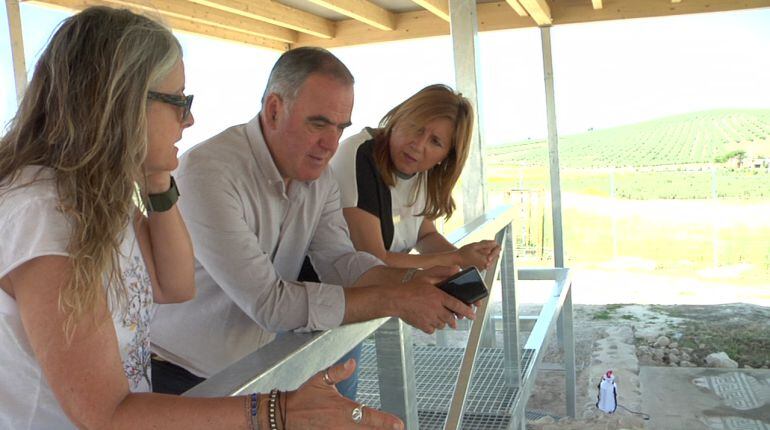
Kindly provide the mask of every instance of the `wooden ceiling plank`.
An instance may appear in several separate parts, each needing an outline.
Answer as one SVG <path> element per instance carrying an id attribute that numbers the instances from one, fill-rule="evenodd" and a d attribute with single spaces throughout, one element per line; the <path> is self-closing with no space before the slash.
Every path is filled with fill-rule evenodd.
<path id="1" fill-rule="evenodd" d="M 626 19 L 684 15 L 688 14 L 729 11 L 763 8 L 770 7 L 770 0 L 689 0 L 673 5 L 668 1 L 613 0 L 611 6 L 598 10 L 594 10 L 586 6 L 585 0 L 560 0 L 555 2 L 552 14 L 554 25 Z"/>
<path id="2" fill-rule="evenodd" d="M 597 10 L 603 8 L 602 0 L 592 0 L 592 3 L 593 9 Z M 675 0 L 671 0 L 673 1 Z"/>
<path id="3" fill-rule="evenodd" d="M 533 19 L 538 26 L 544 26 L 551 25 L 553 21 L 551 14 L 550 8 L 546 0 L 519 0 L 519 1 Z"/>
<path id="4" fill-rule="evenodd" d="M 184 0 L 104 0 L 124 6 L 133 6 L 140 9 L 170 17 L 185 19 L 202 24 L 220 27 L 229 30 L 242 32 L 287 43 L 294 43 L 297 39 L 297 32 L 292 30 L 245 17 L 220 10 L 203 6 Z"/>
<path id="5" fill-rule="evenodd" d="M 253 35 L 238 31 L 234 31 L 219 27 L 204 24 L 185 19 L 178 18 L 170 16 L 162 16 L 156 11 L 153 13 L 158 16 L 169 26 L 175 30 L 216 38 L 279 51 L 285 51 L 290 46 L 286 43 Z M 88 7 L 101 5 L 115 7 L 116 3 L 103 0 L 32 0 L 26 2 L 48 7 L 53 6 L 71 10 L 79 11 Z M 137 13 L 146 13 L 147 11 L 135 6 L 123 6 Z"/>
<path id="6" fill-rule="evenodd" d="M 518 15 L 523 17 L 528 16 L 528 14 L 526 10 L 521 5 L 518 0 L 506 0 L 506 1 L 514 10 Z"/>
<path id="7" fill-rule="evenodd" d="M 396 19 L 395 14 L 367 0 L 308 0 L 312 3 L 316 4 L 364 23 L 372 26 L 378 29 L 387 31 L 394 30 L 396 25 Z"/>
<path id="8" fill-rule="evenodd" d="M 446 22 L 450 22 L 449 8 L 448 4 L 448 0 L 411 0 L 416 4 L 437 16 Z"/>
<path id="9" fill-rule="evenodd" d="M 406 12 L 397 14 L 397 29 L 391 32 L 378 31 L 369 26 L 353 20 L 337 21 L 337 36 L 333 39 L 322 39 L 303 34 L 299 34 L 299 41 L 291 47 L 304 46 L 321 46 L 326 48 L 384 42 L 425 37 L 449 35 L 450 31 L 449 23 L 429 11 L 422 11 Z M 479 24 L 479 31 L 489 31 L 516 28 L 530 27 L 535 26 L 531 18 L 519 16 L 504 0 L 496 3 L 480 3 L 477 7 L 477 13 Z"/>
<path id="10" fill-rule="evenodd" d="M 197 23 L 184 19 L 168 17 L 168 24 L 175 29 L 186 32 L 218 39 L 222 39 L 246 44 L 278 51 L 285 51 L 289 49 L 289 44 L 274 40 L 260 37 L 226 29 Z"/>
<path id="11" fill-rule="evenodd" d="M 189 0 L 191 2 L 258 20 L 322 38 L 333 38 L 335 33 L 335 26 L 334 22 L 310 13 L 298 9 L 292 8 L 271 0 Z"/>

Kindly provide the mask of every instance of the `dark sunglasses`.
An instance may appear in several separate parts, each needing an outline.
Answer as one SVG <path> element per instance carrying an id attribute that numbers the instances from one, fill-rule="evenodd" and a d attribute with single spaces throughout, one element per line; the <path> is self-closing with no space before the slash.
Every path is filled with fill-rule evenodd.
<path id="1" fill-rule="evenodd" d="M 147 99 L 158 101 L 183 108 L 182 119 L 183 122 L 189 118 L 191 111 L 191 107 L 193 100 L 193 95 L 182 96 L 180 95 L 168 94 L 151 91 L 149 91 L 147 95 Z"/>

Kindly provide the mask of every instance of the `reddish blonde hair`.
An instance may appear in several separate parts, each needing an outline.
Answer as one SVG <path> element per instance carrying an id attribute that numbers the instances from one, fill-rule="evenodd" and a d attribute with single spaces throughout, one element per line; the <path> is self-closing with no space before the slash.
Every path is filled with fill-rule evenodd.
<path id="1" fill-rule="evenodd" d="M 419 129 L 434 119 L 445 118 L 450 120 L 454 126 L 449 151 L 446 158 L 438 165 L 419 175 L 427 175 L 426 184 L 426 206 L 421 215 L 433 220 L 442 216 L 449 218 L 456 207 L 451 193 L 460 176 L 469 152 L 474 119 L 473 107 L 469 100 L 446 85 L 436 84 L 422 89 L 389 111 L 381 120 L 378 129 L 374 130 L 375 143 L 374 156 L 377 167 L 385 183 L 389 186 L 394 186 L 396 169 L 390 156 L 389 143 L 394 128 L 403 121 L 408 121 Z"/>

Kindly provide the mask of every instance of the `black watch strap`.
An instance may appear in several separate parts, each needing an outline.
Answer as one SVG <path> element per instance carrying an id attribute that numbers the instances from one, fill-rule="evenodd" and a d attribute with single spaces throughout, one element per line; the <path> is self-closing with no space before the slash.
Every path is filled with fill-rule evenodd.
<path id="1" fill-rule="evenodd" d="M 169 210 L 177 201 L 179 197 L 178 189 L 173 176 L 170 176 L 170 186 L 168 190 L 162 193 L 152 194 L 148 194 L 148 206 L 147 208 L 148 212 L 163 212 Z"/>

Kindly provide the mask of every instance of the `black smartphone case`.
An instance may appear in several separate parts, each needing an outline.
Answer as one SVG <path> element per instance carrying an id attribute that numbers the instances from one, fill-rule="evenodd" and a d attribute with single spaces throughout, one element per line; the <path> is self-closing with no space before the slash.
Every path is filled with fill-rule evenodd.
<path id="1" fill-rule="evenodd" d="M 456 274 L 436 286 L 447 293 L 469 305 L 488 296 L 489 293 L 479 272 L 475 267 L 470 267 Z"/>

